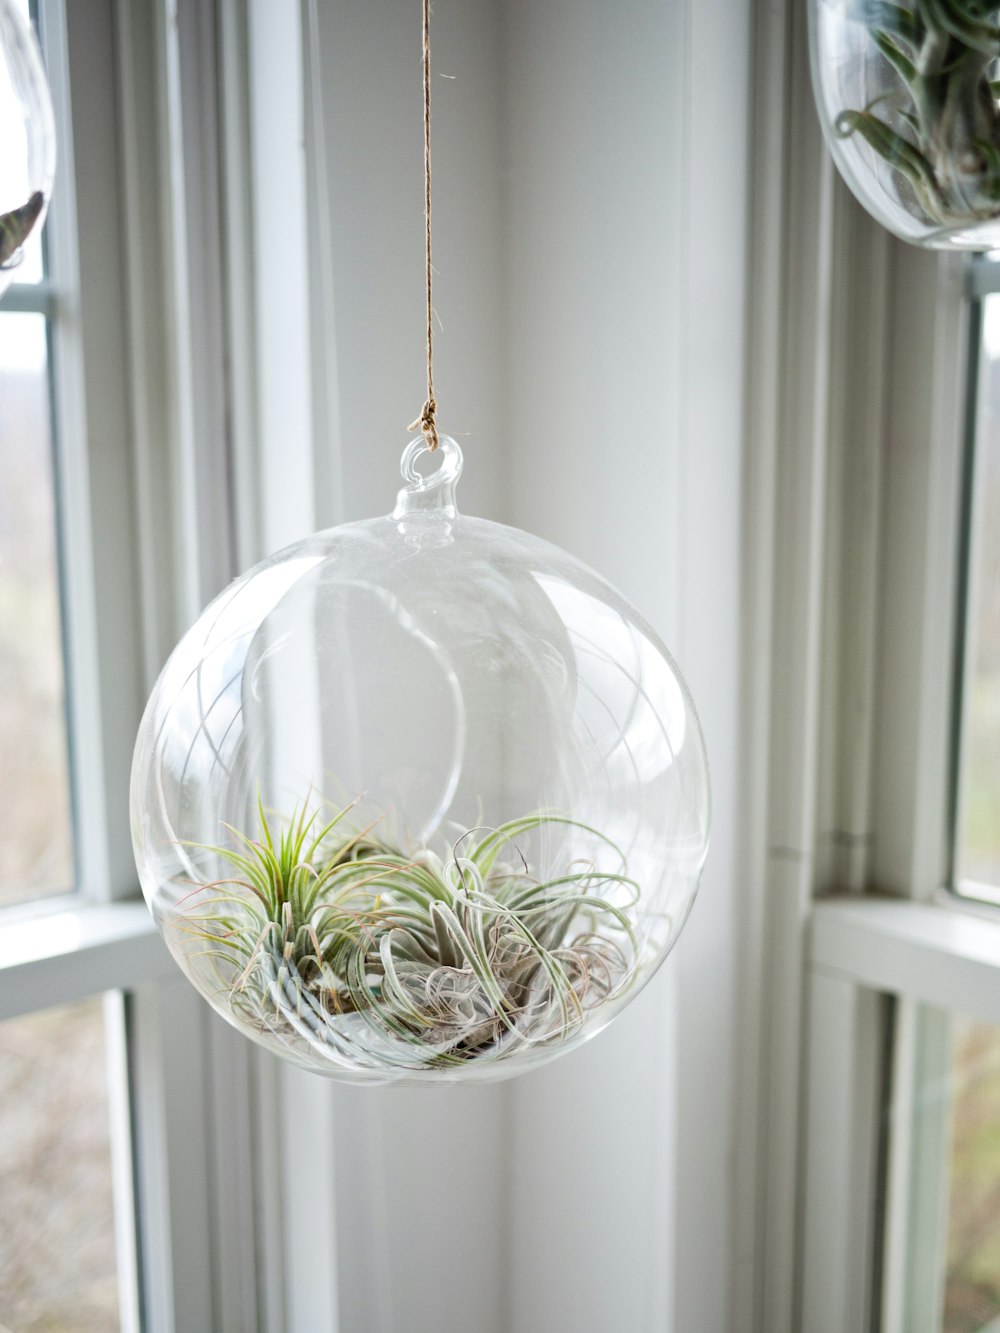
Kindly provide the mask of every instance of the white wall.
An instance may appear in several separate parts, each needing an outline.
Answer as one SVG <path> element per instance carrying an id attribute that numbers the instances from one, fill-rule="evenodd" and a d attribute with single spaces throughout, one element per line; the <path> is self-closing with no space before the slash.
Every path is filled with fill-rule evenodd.
<path id="1" fill-rule="evenodd" d="M 743 294 L 748 0 L 436 0 L 434 16 L 435 301 L 443 323 L 435 350 L 441 422 L 467 449 L 461 507 L 534 529 L 595 564 L 637 602 L 674 649 L 702 711 L 714 776 L 714 845 L 703 892 L 674 956 L 626 1015 L 588 1047 L 510 1085 L 440 1092 L 334 1089 L 290 1074 L 283 1083 L 287 1106 L 307 1096 L 313 1125 L 331 1125 L 337 1196 L 336 1272 L 319 1265 L 295 1307 L 303 1312 L 336 1298 L 343 1331 L 573 1333 L 718 1333 L 730 1326 L 736 870 L 732 832 L 736 802 Z M 344 0 L 318 6 L 332 264 L 332 341 L 313 363 L 317 380 L 333 373 L 335 418 L 327 427 L 343 471 L 318 498 L 319 514 L 351 519 L 387 510 L 397 485 L 398 452 L 423 399 L 419 7 L 413 0 Z M 308 1217 L 307 1195 L 286 1175 L 285 1207 Z"/>
<path id="2" fill-rule="evenodd" d="M 609 5 L 600 0 L 520 0 L 505 7 L 504 90 L 505 103 L 506 317 L 510 401 L 514 406 L 509 441 L 513 522 L 553 539 L 596 566 L 638 604 L 669 643 L 676 643 L 680 597 L 680 370 L 685 76 L 684 9 L 655 0 Z M 676 1286 L 673 1202 L 677 1194 L 676 964 L 673 960 L 616 1025 L 583 1049 L 513 1084 L 514 1141 L 510 1328 L 525 1333 L 562 1328 L 588 1333 L 668 1328 Z"/>
<path id="3" fill-rule="evenodd" d="M 504 66 L 509 399 L 517 404 L 518 428 L 511 436 L 513 521 L 549 535 L 600 568 L 642 607 L 673 648 L 699 705 L 713 771 L 713 847 L 699 902 L 662 976 L 617 1025 L 590 1047 L 515 1085 L 515 1329 L 663 1329 L 693 1333 L 730 1327 L 737 884 L 734 839 L 739 691 L 741 498 L 749 3 L 706 0 L 688 6 L 645 0 L 610 6 L 597 0 L 522 0 L 506 7 Z M 553 1203 L 541 1207 L 530 1182 L 547 1174 L 559 1182 Z"/>
<path id="4" fill-rule="evenodd" d="M 321 81 L 327 113 L 324 129 L 328 161 L 343 489 L 338 505 L 342 519 L 366 517 L 390 510 L 400 483 L 398 458 L 408 438 L 405 428 L 419 413 L 424 400 L 424 303 L 423 144 L 420 5 L 408 0 L 342 0 L 319 4 Z M 501 120 L 498 15 L 502 5 L 490 0 L 437 0 L 434 11 L 434 187 L 435 305 L 440 323 L 434 355 L 440 428 L 458 438 L 467 455 L 460 507 L 495 519 L 505 512 L 503 343 L 499 314 L 502 302 Z"/>
<path id="5" fill-rule="evenodd" d="M 420 7 L 407 0 L 343 0 L 320 5 L 321 73 L 330 200 L 341 494 L 330 497 L 336 518 L 349 520 L 389 511 L 400 483 L 399 456 L 424 399 L 423 208 Z M 338 1285 L 342 1333 L 400 1333 L 406 1330 L 504 1333 L 506 1277 L 501 1257 L 506 1231 L 505 1146 L 509 1137 L 509 1088 L 355 1089 L 330 1089 L 337 1198 Z M 440 427 L 458 438 L 467 456 L 458 500 L 462 509 L 496 518 L 506 517 L 509 477 L 505 454 L 502 246 L 499 3 L 436 0 L 434 18 L 434 178 L 435 304 L 441 321 L 434 355 Z M 329 1274 L 317 1275 L 317 1284 L 329 1288 Z"/>

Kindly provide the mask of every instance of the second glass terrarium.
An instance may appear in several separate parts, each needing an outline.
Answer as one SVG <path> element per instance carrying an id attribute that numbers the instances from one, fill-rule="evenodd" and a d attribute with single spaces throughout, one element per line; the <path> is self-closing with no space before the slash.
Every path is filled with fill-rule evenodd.
<path id="1" fill-rule="evenodd" d="M 1000 103 L 997 96 L 998 60 L 1000 56 L 1000 3 L 938 0 L 933 3 L 889 3 L 885 0 L 809 0 L 812 77 L 823 131 L 837 167 L 859 201 L 887 229 L 907 241 L 935 248 L 988 250 L 1000 247 Z"/>
<path id="2" fill-rule="evenodd" d="M 133 837 L 144 892 L 174 957 L 215 1008 L 247 1034 L 303 1066 L 354 1081 L 484 1079 L 512 1074 L 577 1044 L 603 1027 L 651 976 L 677 937 L 695 895 L 708 841 L 709 795 L 706 755 L 694 707 L 678 671 L 656 634 L 612 587 L 569 554 L 522 531 L 459 514 L 454 499 L 462 452 L 444 436 L 426 475 L 416 465 L 428 446 L 416 438 L 403 456 L 404 485 L 392 515 L 321 532 L 258 565 L 216 599 L 176 648 L 151 696 L 137 741 L 132 782 Z"/>

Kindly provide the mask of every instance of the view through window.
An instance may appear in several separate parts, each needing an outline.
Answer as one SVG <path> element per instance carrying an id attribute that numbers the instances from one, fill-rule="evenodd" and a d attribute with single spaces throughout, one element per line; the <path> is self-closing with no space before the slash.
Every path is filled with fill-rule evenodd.
<path id="1" fill-rule="evenodd" d="M 70 792 L 57 549 L 56 502 L 50 422 L 50 399 L 46 320 L 42 314 L 5 312 L 0 305 L 0 526 L 0 755 L 0 802 L 8 835 L 0 843 L 0 905 L 73 888 Z"/>
<path id="2" fill-rule="evenodd" d="M 73 889 L 75 880 L 60 558 L 58 483 L 53 431 L 52 322 L 47 301 L 42 241 L 33 235 L 17 268 L 12 296 L 0 301 L 0 808 L 4 812 L 5 836 L 0 842 L 0 913 Z M 110 1333 L 120 1327 L 113 1197 L 104 1000 L 99 998 L 0 1021 L 0 1328 L 17 1333 Z M 0 171 L 12 147 L 0 141 Z M 70 162 L 65 156 L 59 165 L 64 185 Z M 10 86 L 0 86 L 0 100 L 13 95 Z"/>
<path id="3" fill-rule="evenodd" d="M 111 1333 L 119 1328 L 103 1002 L 98 999 L 0 1022 L 0 1325 L 16 1333 Z"/>
<path id="4" fill-rule="evenodd" d="M 959 783 L 959 823 L 956 851 L 957 883 L 962 892 L 1000 900 L 1000 294 L 985 297 L 983 313 L 983 341 L 980 367 L 972 513 L 972 540 L 968 572 L 965 693 Z"/>

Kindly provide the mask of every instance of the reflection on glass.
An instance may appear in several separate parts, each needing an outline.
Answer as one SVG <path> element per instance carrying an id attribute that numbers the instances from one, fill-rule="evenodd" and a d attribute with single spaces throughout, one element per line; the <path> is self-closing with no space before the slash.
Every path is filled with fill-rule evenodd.
<path id="1" fill-rule="evenodd" d="M 959 884 L 974 893 L 976 883 L 1000 890 L 1000 297 L 992 296 L 985 301 L 983 353 L 980 387 L 972 544 L 970 556 L 966 672 L 960 784 L 960 822 L 957 851 Z"/>
<path id="2" fill-rule="evenodd" d="M 28 1333 L 114 1333 L 119 1322 L 102 1002 L 98 998 L 82 1004 L 33 1014 L 0 1024 L 0 1327 Z"/>
<path id="3" fill-rule="evenodd" d="M 74 884 L 63 671 L 45 324 L 41 315 L 0 313 L 0 808 L 4 813 L 5 836 L 0 841 L 0 905 L 71 888 Z"/>

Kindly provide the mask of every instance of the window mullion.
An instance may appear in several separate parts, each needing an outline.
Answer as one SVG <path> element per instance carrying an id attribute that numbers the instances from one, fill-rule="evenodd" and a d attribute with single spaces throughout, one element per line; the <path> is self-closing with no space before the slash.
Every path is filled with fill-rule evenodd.
<path id="1" fill-rule="evenodd" d="M 0 313 L 38 313 L 50 318 L 57 314 L 59 306 L 59 293 L 55 285 L 47 280 L 37 283 L 13 283 L 0 299 Z"/>
<path id="2" fill-rule="evenodd" d="M 961 479 L 968 327 L 964 262 L 960 256 L 928 253 L 898 243 L 895 250 L 894 313 L 890 331 L 892 351 L 885 488 L 884 574 L 881 597 L 875 791 L 873 882 L 878 889 L 927 899 L 947 881 L 951 859 L 950 788 L 952 765 L 952 693 L 954 680 Z"/>
<path id="3" fill-rule="evenodd" d="M 142 702 L 136 638 L 138 607 L 126 384 L 121 369 L 129 363 L 123 314 L 118 201 L 120 186 L 114 82 L 114 43 L 110 0 L 87 0 L 69 5 L 44 0 L 43 17 L 63 168 L 50 214 L 48 240 L 52 283 L 61 294 L 52 327 L 56 414 L 55 431 L 60 493 L 69 711 L 74 773 L 75 830 L 81 889 L 94 900 L 135 896 L 136 878 L 126 819 L 130 757 Z"/>
<path id="4" fill-rule="evenodd" d="M 837 1333 L 868 1328 L 873 1297 L 879 1122 L 884 1027 L 888 1019 L 887 1002 L 877 993 L 857 987 L 848 980 L 815 967 L 809 973 L 808 1004 L 809 1008 L 806 1115 L 806 1149 L 804 1155 L 804 1215 L 802 1307 L 795 1325 L 815 1333 Z"/>
<path id="5" fill-rule="evenodd" d="M 134 1131 L 136 1207 L 139 1223 L 141 1277 L 144 1333 L 178 1333 L 182 1330 L 215 1330 L 210 1199 L 212 1180 L 205 1112 L 209 1099 L 204 1005 L 186 979 L 176 973 L 158 984 L 135 987 L 126 998 L 128 1060 Z"/>

